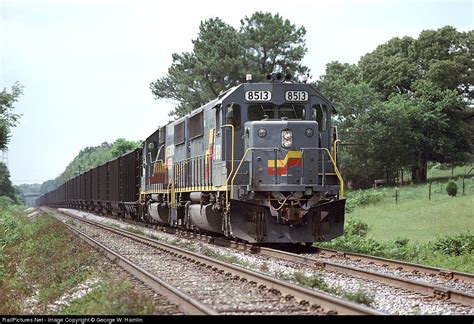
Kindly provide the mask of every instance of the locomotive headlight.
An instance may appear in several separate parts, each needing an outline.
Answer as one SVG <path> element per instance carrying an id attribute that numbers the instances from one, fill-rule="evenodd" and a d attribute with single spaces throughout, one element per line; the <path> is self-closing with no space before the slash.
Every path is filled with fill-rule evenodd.
<path id="1" fill-rule="evenodd" d="M 267 132 L 268 131 L 264 128 L 259 128 L 257 132 L 258 136 L 262 138 L 266 136 Z"/>
<path id="2" fill-rule="evenodd" d="M 290 148 L 292 145 L 292 131 L 288 130 L 284 130 L 286 131 L 282 131 L 282 146 L 285 148 Z"/>
<path id="3" fill-rule="evenodd" d="M 314 133 L 313 129 L 309 128 L 305 130 L 305 134 L 307 137 L 311 137 L 315 134 Z"/>

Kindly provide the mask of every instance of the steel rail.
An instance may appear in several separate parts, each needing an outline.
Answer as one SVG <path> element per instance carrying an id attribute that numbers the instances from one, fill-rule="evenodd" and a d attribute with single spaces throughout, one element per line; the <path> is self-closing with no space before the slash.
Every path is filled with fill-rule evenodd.
<path id="1" fill-rule="evenodd" d="M 417 281 L 379 273 L 374 271 L 360 269 L 355 267 L 339 265 L 329 262 L 322 262 L 309 258 L 306 259 L 298 254 L 290 253 L 284 254 L 284 251 L 266 248 L 249 244 L 242 244 L 237 242 L 215 238 L 205 235 L 197 235 L 177 229 L 172 230 L 167 233 L 183 236 L 189 239 L 203 239 L 207 242 L 240 250 L 245 250 L 256 253 L 260 251 L 270 256 L 278 257 L 291 261 L 298 261 L 305 264 L 337 272 L 361 277 L 401 287 L 427 295 L 433 295 L 440 299 L 444 299 L 470 306 L 474 306 L 474 296 L 450 289 Z M 366 255 L 356 253 L 342 252 L 330 249 L 304 247 L 305 253 L 319 253 L 325 256 L 345 258 L 356 261 L 364 261 L 375 264 L 379 264 L 383 267 L 391 266 L 399 270 L 409 270 L 413 273 L 425 273 L 431 276 L 437 276 L 449 280 L 460 280 L 465 282 L 474 284 L 474 275 L 467 273 L 458 272 L 405 262 Z M 289 257 L 288 254 L 293 256 Z"/>
<path id="2" fill-rule="evenodd" d="M 191 315 L 214 315 L 218 314 L 216 311 L 208 307 L 197 300 L 167 283 L 115 252 L 105 246 L 92 238 L 76 229 L 72 226 L 66 223 L 63 223 L 65 226 L 93 247 L 99 249 L 106 254 L 107 257 L 115 262 L 132 275 L 141 281 L 146 285 L 164 296 L 179 307 L 183 311 Z"/>
<path id="3" fill-rule="evenodd" d="M 386 284 L 404 288 L 427 295 L 433 295 L 438 298 L 443 299 L 473 307 L 474 305 L 474 296 L 466 293 L 441 286 L 387 274 L 345 265 L 341 265 L 334 262 L 326 261 L 322 262 L 311 258 L 288 252 L 264 247 L 257 248 L 259 254 L 272 257 L 275 257 L 289 261 L 301 263 L 313 267 L 359 277 L 376 281 Z"/>
<path id="4" fill-rule="evenodd" d="M 342 252 L 330 249 L 320 248 L 316 248 L 318 254 L 327 255 L 334 257 L 339 257 L 357 261 L 371 262 L 375 264 L 379 264 L 386 267 L 393 267 L 400 270 L 405 269 L 413 272 L 414 273 L 420 273 L 420 272 L 444 278 L 450 280 L 456 280 L 463 281 L 470 284 L 474 284 L 474 274 L 454 271 L 446 269 L 438 268 L 402 261 L 400 261 L 362 254 L 349 252 Z"/>
<path id="5" fill-rule="evenodd" d="M 67 216 L 114 233 L 153 247 L 162 251 L 181 258 L 186 261 L 201 265 L 219 272 L 223 273 L 227 276 L 232 276 L 236 279 L 244 279 L 257 285 L 260 289 L 264 289 L 287 296 L 303 303 L 308 303 L 311 305 L 318 305 L 329 312 L 346 315 L 383 315 L 384 313 L 375 310 L 371 308 L 328 295 L 328 294 L 309 289 L 280 280 L 271 277 L 248 269 L 221 261 L 176 247 L 144 236 L 94 222 L 66 214 Z"/>

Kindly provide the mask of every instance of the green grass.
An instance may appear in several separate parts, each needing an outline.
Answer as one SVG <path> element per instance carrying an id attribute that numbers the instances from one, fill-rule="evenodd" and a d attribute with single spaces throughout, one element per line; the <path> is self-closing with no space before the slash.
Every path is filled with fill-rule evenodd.
<path id="1" fill-rule="evenodd" d="M 461 177 L 467 174 L 474 166 L 473 164 L 469 165 L 456 167 L 452 170 L 449 166 L 439 165 L 441 164 L 434 164 L 428 171 L 428 179 L 433 181 L 440 180 L 444 180 L 448 179 L 452 177 L 455 178 Z M 472 170 L 468 177 L 474 177 L 474 170 Z"/>
<path id="2" fill-rule="evenodd" d="M 348 203 L 352 210 L 349 217 L 368 223 L 370 227 L 370 233 L 377 241 L 386 242 L 399 238 L 407 238 L 413 241 L 424 242 L 432 240 L 441 235 L 454 234 L 470 229 L 474 231 L 474 178 L 465 179 L 465 197 L 458 191 L 458 197 L 450 197 L 446 191 L 446 182 L 433 182 L 431 188 L 431 200 L 429 200 L 429 184 L 414 185 L 398 188 L 368 189 L 363 192 L 383 196 L 380 202 L 366 206 L 351 206 L 351 195 L 360 196 L 362 192 L 348 192 Z M 395 190 L 398 190 L 398 203 L 395 202 Z M 456 180 L 459 189 L 462 184 L 462 179 Z"/>
<path id="3" fill-rule="evenodd" d="M 299 272 L 295 272 L 293 276 L 295 281 L 296 281 L 301 285 L 317 289 L 336 295 L 347 298 L 348 300 L 353 301 L 360 304 L 364 304 L 368 306 L 372 306 L 375 300 L 374 294 L 363 289 L 359 286 L 358 290 L 353 292 L 345 289 L 338 285 L 330 287 L 324 280 L 324 279 L 319 276 L 314 275 L 308 276 L 304 274 Z"/>
<path id="4" fill-rule="evenodd" d="M 155 307 L 153 299 L 142 296 L 133 291 L 133 287 L 130 282 L 121 280 L 117 278 L 113 279 L 106 275 L 100 281 L 91 292 L 82 298 L 75 300 L 60 312 L 61 315 L 79 315 L 83 314 L 106 315 L 122 315 L 133 314 L 142 315 L 153 314 Z"/>
<path id="5" fill-rule="evenodd" d="M 358 208 L 349 216 L 362 221 L 368 223 L 370 228 L 370 233 L 377 241 L 386 242 L 399 238 L 407 238 L 413 241 L 424 242 L 432 240 L 441 235 L 461 233 L 467 229 L 474 230 L 474 196 L 468 196 L 451 198 L 447 196 L 445 199 L 438 199 L 429 201 L 421 200 L 408 199 L 397 204 L 393 203 L 387 203 L 375 206 L 370 206 Z"/>
<path id="6" fill-rule="evenodd" d="M 93 289 L 90 294 L 77 300 L 70 306 L 63 311 L 68 314 L 151 314 L 154 310 L 154 304 L 149 302 L 149 298 L 135 294 L 130 290 L 131 284 L 122 278 L 111 279 L 100 261 L 97 253 L 91 251 L 91 247 L 71 233 L 63 224 L 48 216 L 44 216 L 34 219 L 27 218 L 19 208 L 3 206 L 0 210 L 0 314 L 23 314 L 25 301 L 32 296 L 36 296 L 35 314 L 46 314 L 50 311 L 48 306 L 75 287 L 88 279 L 99 278 L 99 282 Z"/>
<path id="7" fill-rule="evenodd" d="M 429 192 L 430 184 L 412 185 L 397 187 L 348 191 L 347 196 L 347 211 L 345 229 L 345 234 L 341 237 L 330 242 L 317 244 L 317 245 L 345 251 L 363 253 L 461 271 L 474 273 L 474 175 L 464 178 L 464 196 L 462 190 L 463 182 L 461 177 L 455 177 L 464 174 L 470 170 L 470 166 L 454 168 L 454 179 L 458 188 L 458 193 L 456 197 L 449 196 L 446 190 L 446 185 L 451 176 L 451 170 L 443 170 L 439 168 L 432 168 L 429 174 L 431 185 L 431 199 L 429 199 Z"/>

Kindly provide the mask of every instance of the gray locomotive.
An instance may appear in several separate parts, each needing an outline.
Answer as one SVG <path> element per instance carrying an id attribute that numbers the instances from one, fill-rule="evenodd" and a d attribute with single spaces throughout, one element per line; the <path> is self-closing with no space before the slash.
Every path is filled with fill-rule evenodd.
<path id="1" fill-rule="evenodd" d="M 80 175 L 54 191 L 39 198 L 38 204 L 78 208 L 142 220 L 195 231 L 218 233 L 252 243 L 281 243 L 327 241 L 343 234 L 345 206 L 343 180 L 337 167 L 337 131 L 331 124 L 332 103 L 311 85 L 304 83 L 294 83 L 281 74 L 267 75 L 268 83 L 253 83 L 249 80 L 222 93 L 217 98 L 187 115 L 160 128 L 147 138 L 141 148 Z"/>

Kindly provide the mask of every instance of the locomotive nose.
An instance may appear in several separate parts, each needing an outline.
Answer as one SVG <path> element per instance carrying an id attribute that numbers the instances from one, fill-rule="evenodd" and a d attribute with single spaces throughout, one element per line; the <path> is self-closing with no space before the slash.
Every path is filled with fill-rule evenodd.
<path id="1" fill-rule="evenodd" d="M 301 190 L 300 186 L 305 183 L 316 184 L 317 171 L 315 172 L 317 161 L 314 150 L 319 144 L 314 135 L 318 133 L 317 122 L 311 121 L 265 120 L 249 122 L 245 124 L 246 130 L 245 143 L 246 149 L 251 147 L 252 151 L 249 157 L 250 161 L 252 179 L 251 184 L 255 190 L 291 190 L 291 188 L 283 188 L 282 185 L 295 186 L 294 190 Z"/>

